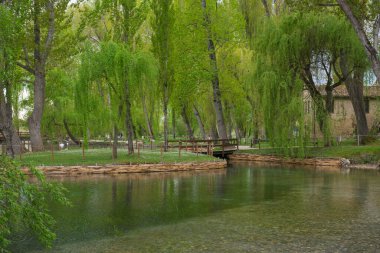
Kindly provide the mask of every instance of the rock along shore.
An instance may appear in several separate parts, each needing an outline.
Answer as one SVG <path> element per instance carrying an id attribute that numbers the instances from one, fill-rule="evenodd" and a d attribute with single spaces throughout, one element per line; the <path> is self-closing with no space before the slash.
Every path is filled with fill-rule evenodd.
<path id="1" fill-rule="evenodd" d="M 284 164 L 291 165 L 295 165 L 314 166 L 318 167 L 322 166 L 325 167 L 329 167 L 340 168 L 345 166 L 347 162 L 347 159 L 337 158 L 307 158 L 303 159 L 295 158 L 289 158 L 270 155 L 266 155 L 244 154 L 233 154 L 228 157 L 230 161 L 248 161 L 264 163 Z"/>
<path id="2" fill-rule="evenodd" d="M 235 161 L 245 161 L 261 163 L 261 164 L 265 163 L 274 164 L 293 165 L 308 166 L 330 168 L 344 168 L 348 169 L 369 170 L 380 170 L 380 164 L 351 164 L 349 160 L 344 158 L 307 158 L 303 159 L 295 158 L 290 158 L 271 155 L 242 154 L 235 154 L 227 156 L 231 162 Z"/>
<path id="3" fill-rule="evenodd" d="M 41 171 L 46 175 L 66 175 L 70 176 L 75 175 L 106 174 L 114 174 L 137 173 L 165 172 L 192 171 L 218 169 L 222 169 L 227 167 L 227 163 L 224 159 L 220 161 L 213 162 L 187 163 L 175 163 L 153 164 L 131 164 L 133 165 L 119 164 L 115 165 L 115 164 L 91 166 L 37 166 L 36 168 Z M 30 175 L 30 172 L 28 168 L 23 168 L 23 173 Z"/>

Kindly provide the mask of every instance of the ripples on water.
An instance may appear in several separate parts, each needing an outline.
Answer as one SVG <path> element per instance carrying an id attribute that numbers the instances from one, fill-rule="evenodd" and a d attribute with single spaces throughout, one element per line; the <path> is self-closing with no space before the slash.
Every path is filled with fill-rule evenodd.
<path id="1" fill-rule="evenodd" d="M 330 172 L 311 169 L 258 168 L 245 164 L 231 166 L 225 170 L 197 173 L 185 173 L 107 176 L 96 176 L 54 179 L 62 182 L 69 191 L 69 197 L 75 206 L 71 208 L 51 205 L 52 213 L 57 220 L 56 230 L 58 238 L 52 251 L 41 250 L 35 241 L 27 238 L 17 243 L 12 249 L 17 252 L 187 252 L 380 252 L 380 174 L 376 172 L 355 171 L 351 172 L 336 171 Z"/>

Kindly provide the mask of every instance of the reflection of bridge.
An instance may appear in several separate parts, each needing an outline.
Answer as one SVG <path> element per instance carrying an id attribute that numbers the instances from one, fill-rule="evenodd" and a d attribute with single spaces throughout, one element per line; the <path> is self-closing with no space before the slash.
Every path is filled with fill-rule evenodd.
<path id="1" fill-rule="evenodd" d="M 192 140 L 177 140 L 169 141 L 170 148 L 177 148 L 180 150 L 185 150 L 197 153 L 212 155 L 216 157 L 224 158 L 228 155 L 239 149 L 239 144 L 238 139 L 212 139 L 200 140 L 194 139 Z"/>

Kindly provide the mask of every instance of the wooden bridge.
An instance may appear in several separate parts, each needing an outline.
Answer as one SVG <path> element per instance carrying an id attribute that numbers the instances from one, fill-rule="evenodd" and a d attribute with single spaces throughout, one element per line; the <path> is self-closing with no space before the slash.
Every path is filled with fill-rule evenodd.
<path id="1" fill-rule="evenodd" d="M 168 141 L 170 148 L 177 148 L 180 150 L 184 150 L 196 153 L 211 155 L 216 157 L 223 158 L 239 149 L 239 143 L 238 139 L 210 139 L 198 140 L 195 139 L 191 140 L 174 140 Z"/>

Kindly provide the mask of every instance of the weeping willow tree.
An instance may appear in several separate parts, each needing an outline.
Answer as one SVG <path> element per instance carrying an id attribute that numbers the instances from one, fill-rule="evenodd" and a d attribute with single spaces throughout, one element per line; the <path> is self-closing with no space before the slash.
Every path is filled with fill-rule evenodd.
<path id="1" fill-rule="evenodd" d="M 294 136 L 296 136 L 299 155 L 303 154 L 303 144 L 308 136 L 305 132 L 302 97 L 302 93 L 304 86 L 309 92 L 314 102 L 317 121 L 324 136 L 326 144 L 330 142 L 329 103 L 326 103 L 317 86 L 315 69 L 313 72 L 313 66 L 323 66 L 326 73 L 323 81 L 327 82 L 326 89 L 332 90 L 342 84 L 346 77 L 339 68 L 338 63 L 342 52 L 349 55 L 350 62 L 354 62 L 358 65 L 364 65 L 362 51 L 357 50 L 357 42 L 352 35 L 352 30 L 343 19 L 333 15 L 313 13 L 302 14 L 296 13 L 290 15 L 282 16 L 281 18 L 268 20 L 263 27 L 260 34 L 255 42 L 256 62 L 256 82 L 259 88 L 263 105 L 265 122 L 268 137 L 272 140 L 272 144 L 281 148 L 287 148 L 294 145 Z M 329 66 L 324 65 L 324 57 L 315 57 L 319 55 L 330 56 Z"/>
<path id="2" fill-rule="evenodd" d="M 164 129 L 164 150 L 168 151 L 168 136 L 169 132 L 168 119 L 168 106 L 173 83 L 173 74 L 172 51 L 173 43 L 172 30 L 174 22 L 174 15 L 173 0 L 155 0 L 151 2 L 151 6 L 154 16 L 152 19 L 151 24 L 153 32 L 152 39 L 153 52 L 158 60 L 159 68 L 159 81 L 158 81 L 162 98 Z"/>
<path id="3" fill-rule="evenodd" d="M 104 64 L 94 64 L 98 59 L 98 54 L 91 47 L 87 46 L 85 51 L 81 56 L 81 63 L 78 70 L 78 79 L 75 86 L 75 105 L 76 109 L 79 113 L 82 127 L 82 134 L 84 143 L 87 147 L 90 131 L 96 131 L 95 127 L 100 128 L 105 132 L 109 131 L 109 122 L 112 122 L 111 117 L 111 106 L 115 103 L 109 104 L 106 98 L 111 98 L 109 94 L 109 89 L 106 89 L 100 78 L 102 71 L 101 66 Z M 94 121 L 93 115 L 97 116 L 96 124 L 92 124 Z"/>
<path id="4" fill-rule="evenodd" d="M 306 136 L 304 129 L 304 119 L 302 93 L 303 91 L 303 82 L 297 76 L 297 69 L 292 69 L 282 68 L 277 65 L 275 69 L 268 58 L 266 63 L 258 59 L 256 68 L 257 74 L 256 80 L 259 91 L 261 95 L 262 107 L 264 114 L 264 121 L 266 134 L 269 138 L 270 142 L 273 147 L 278 147 L 280 152 L 289 155 L 304 156 L 304 142 Z M 268 70 L 268 66 L 272 66 L 272 70 Z"/>
<path id="5" fill-rule="evenodd" d="M 18 97 L 19 83 L 19 74 L 16 68 L 17 55 L 21 47 L 19 41 L 23 34 L 17 32 L 20 30 L 22 21 L 19 13 L 12 9 L 11 3 L 4 2 L 4 1 L 0 3 L 0 133 L 4 136 L 6 144 L 6 153 L 11 156 L 13 156 L 22 152 L 22 144 L 14 124 L 14 112 L 13 108 L 15 104 L 17 95 Z"/>
<path id="6" fill-rule="evenodd" d="M 155 139 L 155 125 L 154 112 L 154 108 L 157 104 L 157 98 L 156 94 L 159 92 L 157 84 L 158 68 L 157 60 L 153 56 L 152 54 L 144 51 L 137 51 L 134 55 L 134 62 L 132 68 L 133 73 L 132 77 L 133 89 L 131 90 L 134 103 L 133 111 L 135 116 L 139 111 L 143 116 L 139 123 L 145 122 L 146 125 L 145 130 L 151 139 Z"/>
<path id="7" fill-rule="evenodd" d="M 53 140 L 57 139 L 61 141 L 67 137 L 69 137 L 74 143 L 79 144 L 79 141 L 77 137 L 79 133 L 81 120 L 80 119 L 81 115 L 75 110 L 75 72 L 71 73 L 60 68 L 53 68 L 47 75 L 46 99 L 45 106 L 46 110 L 44 112 L 42 123 L 42 132 L 46 134 L 47 137 Z"/>
<path id="8" fill-rule="evenodd" d="M 119 129 L 126 129 L 126 133 L 128 140 L 129 153 L 133 153 L 133 129 L 129 123 L 132 122 L 132 115 L 130 110 L 132 98 L 136 96 L 141 84 L 147 85 L 152 84 L 157 72 L 155 65 L 155 61 L 149 53 L 141 52 L 132 53 L 123 43 L 107 42 L 101 44 L 99 49 L 88 48 L 82 57 L 82 62 L 79 71 L 79 78 L 76 90 L 78 107 L 83 116 L 83 131 L 85 143 L 88 141 L 89 117 L 92 115 L 98 120 L 96 125 L 102 126 L 103 131 L 110 131 L 114 125 Z M 125 126 L 120 118 L 126 118 Z M 116 148 L 117 137 L 114 142 Z"/>

